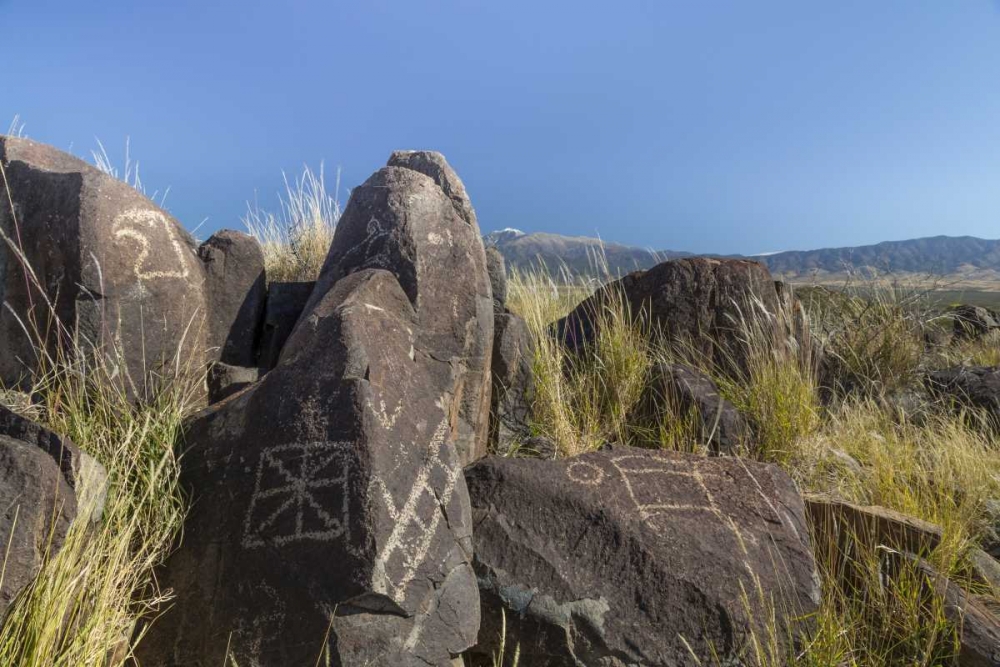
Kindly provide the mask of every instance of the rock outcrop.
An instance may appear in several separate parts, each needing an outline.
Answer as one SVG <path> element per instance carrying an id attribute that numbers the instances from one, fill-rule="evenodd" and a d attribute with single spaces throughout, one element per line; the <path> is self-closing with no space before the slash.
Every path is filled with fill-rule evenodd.
<path id="1" fill-rule="evenodd" d="M 324 273 L 274 369 L 254 385 L 205 412 L 187 431 L 183 481 L 195 497 L 183 543 L 165 567 L 163 582 L 178 594 L 174 607 L 152 626 L 139 651 L 143 666 L 213 666 L 223 663 L 228 634 L 235 662 L 266 667 L 313 665 L 321 654 L 333 665 L 445 666 L 475 642 L 480 618 L 477 584 L 472 570 L 471 515 L 461 458 L 482 447 L 470 407 L 489 400 L 489 389 L 476 394 L 489 367 L 477 365 L 490 350 L 492 311 L 481 242 L 465 217 L 453 183 L 449 190 L 409 167 L 383 168 L 353 192 L 337 230 Z M 442 162 L 409 154 L 406 163 L 441 167 Z"/>
<path id="2" fill-rule="evenodd" d="M 776 350 L 799 353 L 788 344 L 797 345 L 795 327 L 806 325 L 795 316 L 785 317 L 780 312 L 780 306 L 788 297 L 779 298 L 776 286 L 765 266 L 755 261 L 696 257 L 666 261 L 646 271 L 637 271 L 605 286 L 580 304 L 557 324 L 558 336 L 572 349 L 580 349 L 592 341 L 596 335 L 602 309 L 613 299 L 620 298 L 629 309 L 631 316 L 646 323 L 654 331 L 663 334 L 685 351 L 714 362 L 722 369 L 743 370 L 747 362 L 745 341 L 748 330 L 758 330 Z"/>
<path id="3" fill-rule="evenodd" d="M 177 357 L 196 371 L 202 362 L 218 359 L 218 352 L 242 361 L 246 354 L 253 298 L 247 291 L 260 280 L 257 256 L 251 257 L 252 266 L 243 266 L 244 258 L 254 255 L 253 240 L 219 233 L 202 250 L 209 263 L 208 272 L 190 235 L 172 217 L 133 188 L 66 153 L 26 139 L 0 136 L 0 159 L 6 178 L 0 185 L 0 227 L 7 241 L 0 244 L 0 299 L 9 306 L 0 311 L 0 379 L 7 387 L 20 384 L 39 368 L 36 344 L 42 340 L 50 351 L 71 351 L 76 346 L 116 351 L 110 356 L 116 364 L 121 356 L 130 380 L 129 389 L 141 395 L 151 374 L 171 372 Z"/>
<path id="4" fill-rule="evenodd" d="M 982 306 L 962 305 L 954 308 L 951 313 L 953 321 L 954 337 L 958 339 L 975 339 L 1000 329 L 1000 317 L 993 311 Z"/>
<path id="5" fill-rule="evenodd" d="M 266 297 L 266 282 L 263 252 L 258 241 L 249 235 L 234 230 L 222 230 L 211 237 L 199 247 L 198 254 L 204 266 L 206 278 L 205 290 L 209 341 L 218 341 L 221 347 L 211 352 L 211 358 L 232 366 L 254 367 L 256 363 L 260 324 L 263 317 Z"/>
<path id="6" fill-rule="evenodd" d="M 535 350 L 534 342 L 527 324 L 522 318 L 510 313 L 498 313 L 495 318 L 495 329 L 492 356 L 492 372 L 490 449 L 494 452 L 505 452 L 518 443 L 530 437 L 530 421 L 535 389 L 533 367 Z"/>
<path id="7" fill-rule="evenodd" d="M 736 407 L 719 393 L 719 388 L 713 379 L 694 367 L 683 364 L 660 364 L 654 369 L 650 383 L 629 419 L 629 423 L 648 424 L 653 427 L 667 423 L 679 416 L 682 420 L 692 416 L 698 427 L 698 444 L 704 444 L 710 453 L 732 455 L 737 454 L 741 447 L 751 444 L 752 431 L 749 424 Z"/>
<path id="8" fill-rule="evenodd" d="M 362 185 L 354 189 L 336 229 L 334 240 L 306 310 L 306 314 L 337 280 L 367 267 L 392 271 L 414 307 L 420 325 L 420 348 L 435 359 L 448 361 L 452 378 L 447 395 L 449 417 L 457 427 L 457 442 L 460 458 L 466 465 L 486 454 L 490 405 L 490 367 L 493 333 L 492 299 L 484 249 L 472 207 L 459 178 L 438 153 L 405 151 L 392 153 L 387 166 L 376 172 Z"/>
<path id="9" fill-rule="evenodd" d="M 101 515 L 106 475 L 103 467 L 88 455 L 80 451 L 70 440 L 0 406 L 0 509 L 0 561 L 3 565 L 3 576 L 0 580 L 0 620 L 4 616 L 11 602 L 22 589 L 33 581 L 46 557 L 54 556 L 62 546 L 71 523 L 84 511 L 93 521 Z"/>
<path id="10" fill-rule="evenodd" d="M 476 654 L 489 657 L 500 634 L 501 609 L 506 613 L 507 647 L 520 646 L 521 663 L 536 666 L 589 665 L 694 665 L 692 653 L 706 663 L 713 649 L 725 665 L 737 654 L 748 633 L 765 616 L 744 613 L 740 586 L 756 601 L 757 583 L 788 614 L 815 611 L 820 593 L 803 506 L 793 482 L 775 466 L 724 458 L 709 458 L 616 446 L 567 460 L 549 462 L 491 457 L 466 469 L 475 526 L 475 567 L 481 590 L 484 618 Z"/>
<path id="11" fill-rule="evenodd" d="M 925 386 L 933 396 L 953 401 L 957 408 L 971 408 L 981 411 L 993 426 L 1000 427 L 1000 367 L 956 367 L 929 373 L 925 379 Z"/>

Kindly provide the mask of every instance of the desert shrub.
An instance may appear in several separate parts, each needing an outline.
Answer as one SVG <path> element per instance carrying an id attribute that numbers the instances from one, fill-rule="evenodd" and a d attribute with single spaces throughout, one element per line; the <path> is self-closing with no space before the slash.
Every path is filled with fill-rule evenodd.
<path id="1" fill-rule="evenodd" d="M 563 455 L 573 455 L 594 449 L 608 442 L 627 442 L 628 438 L 626 419 L 642 394 L 653 361 L 649 337 L 633 320 L 624 299 L 609 299 L 596 315 L 598 334 L 593 342 L 578 353 L 569 352 L 554 334 L 551 324 L 575 306 L 579 295 L 586 292 L 586 286 L 561 287 L 543 270 L 513 273 L 508 286 L 510 308 L 525 318 L 535 342 L 533 428 L 537 434 L 552 438 Z"/>
<path id="2" fill-rule="evenodd" d="M 745 312 L 739 312 L 738 322 L 734 323 L 743 364 L 731 360 L 722 364 L 708 364 L 704 369 L 715 377 L 721 392 L 753 424 L 754 436 L 745 453 L 756 460 L 783 463 L 792 455 L 799 439 L 811 433 L 819 423 L 820 407 L 811 356 L 808 350 L 798 350 L 795 344 L 774 335 L 776 321 L 791 321 L 791 313 L 769 312 L 759 300 L 751 299 Z"/>
<path id="3" fill-rule="evenodd" d="M 824 353 L 824 365 L 820 380 L 827 389 L 839 394 L 883 395 L 912 384 L 918 372 L 924 349 L 924 331 L 932 317 L 928 291 L 896 282 L 873 279 L 861 282 L 850 281 L 838 289 L 813 288 L 805 301 L 815 337 L 821 342 Z"/>
<path id="4" fill-rule="evenodd" d="M 340 187 L 339 171 L 333 195 L 328 193 L 322 164 L 317 174 L 307 166 L 298 178 L 290 182 L 284 174 L 285 193 L 279 195 L 279 209 L 277 213 L 265 211 L 256 203 L 248 205 L 243 221 L 249 233 L 260 241 L 264 254 L 268 281 L 308 281 L 317 279 L 327 255 L 341 211 L 338 195 Z"/>

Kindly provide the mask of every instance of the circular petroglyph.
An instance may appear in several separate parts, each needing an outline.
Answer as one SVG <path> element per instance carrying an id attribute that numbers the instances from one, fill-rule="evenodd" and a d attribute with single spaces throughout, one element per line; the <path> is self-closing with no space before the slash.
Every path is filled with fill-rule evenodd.
<path id="1" fill-rule="evenodd" d="M 580 484 L 591 486 L 597 486 L 602 482 L 605 476 L 605 472 L 602 468 L 595 464 L 583 461 L 575 461 L 567 467 L 566 474 L 571 480 Z"/>

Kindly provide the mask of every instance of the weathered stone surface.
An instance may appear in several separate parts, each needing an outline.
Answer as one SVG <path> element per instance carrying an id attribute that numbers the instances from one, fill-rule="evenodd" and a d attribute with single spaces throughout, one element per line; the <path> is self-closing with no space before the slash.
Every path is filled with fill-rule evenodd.
<path id="1" fill-rule="evenodd" d="M 258 364 L 262 369 L 270 369 L 277 365 L 282 350 L 307 304 L 315 286 L 315 282 L 273 282 L 268 286 L 264 319 L 259 347 Z"/>
<path id="2" fill-rule="evenodd" d="M 492 358 L 492 368 L 493 382 L 491 394 L 491 422 L 490 447 L 493 452 L 505 452 L 518 441 L 522 441 L 530 435 L 530 421 L 534 392 L 533 364 L 534 360 L 534 342 L 526 322 L 515 314 L 496 314 Z"/>
<path id="3" fill-rule="evenodd" d="M 970 407 L 982 410 L 994 425 L 1000 426 L 1000 367 L 957 367 L 929 373 L 925 380 L 925 386 L 932 395 L 952 400 L 960 407 Z"/>
<path id="4" fill-rule="evenodd" d="M 960 644 L 956 664 L 962 667 L 1000 667 L 1000 618 L 993 613 L 988 605 L 970 595 L 959 586 L 938 571 L 925 560 L 910 553 L 889 550 L 880 552 L 883 562 L 883 577 L 895 577 L 902 568 L 914 568 L 924 579 L 924 596 L 934 595 L 943 601 L 945 617 L 959 629 Z"/>
<path id="5" fill-rule="evenodd" d="M 98 519 L 102 511 L 106 474 L 98 463 L 75 447 L 72 442 L 0 406 L 0 509 L 0 561 L 3 565 L 4 575 L 0 584 L 0 619 L 15 596 L 33 580 L 47 554 L 54 555 L 61 548 L 70 525 L 79 512 L 87 512 L 92 519 Z"/>
<path id="6" fill-rule="evenodd" d="M 197 358 L 206 347 L 204 281 L 203 270 L 190 235 L 171 217 L 131 187 L 54 148 L 20 138 L 0 137 L 0 160 L 6 172 L 6 186 L 0 182 L 0 228 L 23 253 L 37 281 L 28 277 L 20 257 L 5 243 L 0 243 L 0 299 L 11 306 L 0 311 L 0 380 L 10 387 L 37 368 L 33 342 L 17 320 L 34 321 L 41 331 L 49 331 L 48 344 L 66 346 L 77 334 L 82 342 L 100 346 L 114 341 L 122 348 L 133 385 L 141 389 L 146 372 L 159 370 L 179 353 L 183 359 Z M 52 326 L 54 315 L 64 326 Z M 7 201 L 13 201 L 13 215 Z"/>
<path id="7" fill-rule="evenodd" d="M 477 218 L 463 183 L 457 174 L 447 162 L 442 154 L 432 151 L 394 151 L 387 162 L 387 167 L 402 167 L 425 175 L 431 178 L 451 200 L 456 212 L 466 223 L 479 233 Z"/>
<path id="8" fill-rule="evenodd" d="M 259 369 L 255 367 L 232 366 L 221 362 L 215 362 L 209 369 L 207 376 L 209 403 L 216 403 L 246 388 L 259 380 L 261 374 Z"/>
<path id="9" fill-rule="evenodd" d="M 617 293 L 623 295 L 633 317 L 645 319 L 654 328 L 695 355 L 717 362 L 721 368 L 745 368 L 746 357 L 742 320 L 755 321 L 772 338 L 776 350 L 787 349 L 789 340 L 795 340 L 794 324 L 778 316 L 780 303 L 774 282 L 765 266 L 757 262 L 745 260 L 729 260 L 697 257 L 666 261 L 647 271 L 637 271 L 605 286 L 580 304 L 568 315 L 557 323 L 558 336 L 572 349 L 579 349 L 594 339 L 600 310 Z"/>
<path id="10" fill-rule="evenodd" d="M 235 366 L 252 366 L 256 364 L 257 348 L 266 297 L 266 281 L 263 252 L 258 241 L 249 235 L 234 230 L 223 230 L 214 234 L 198 248 L 198 254 L 204 265 L 206 277 L 206 302 L 208 322 L 208 343 L 212 352 L 211 359 Z"/>
<path id="11" fill-rule="evenodd" d="M 195 497 L 182 545 L 167 563 L 161 582 L 177 591 L 175 606 L 153 625 L 139 652 L 143 666 L 208 667 L 223 664 L 227 641 L 237 663 L 262 667 L 313 666 L 321 650 L 329 651 L 331 665 L 443 666 L 475 642 L 479 623 L 478 591 L 471 567 L 471 515 L 456 444 L 459 432 L 449 413 L 452 364 L 427 353 L 422 323 L 392 273 L 379 270 L 363 270 L 344 277 L 311 308 L 285 346 L 280 364 L 257 384 L 204 413 L 187 431 L 183 481 Z"/>
<path id="12" fill-rule="evenodd" d="M 662 411 L 671 408 L 674 415 L 686 416 L 692 410 L 700 425 L 702 441 L 711 453 L 733 455 L 743 446 L 749 444 L 752 435 L 750 426 L 734 405 L 720 394 L 718 387 L 711 377 L 686 364 L 661 364 L 654 370 L 651 382 L 638 406 L 634 419 L 637 423 L 655 423 L 663 419 Z"/>
<path id="13" fill-rule="evenodd" d="M 765 616 L 745 614 L 740 597 L 741 583 L 753 595 L 757 576 L 764 591 L 775 596 L 779 610 L 808 612 L 816 608 L 820 592 L 802 503 L 792 481 L 775 466 L 726 458 L 712 458 L 616 446 L 568 460 L 552 461 L 490 457 L 466 469 L 475 526 L 475 565 L 485 613 L 476 654 L 489 656 L 499 635 L 500 609 L 506 610 L 508 648 L 520 644 L 522 664 L 537 666 L 588 665 L 686 665 L 694 663 L 684 639 L 706 665 L 711 644 L 724 664 L 730 663 L 751 626 Z"/>
<path id="14" fill-rule="evenodd" d="M 374 173 L 365 183 L 354 189 L 338 225 L 317 285 L 298 327 L 303 326 L 316 302 L 334 283 L 360 269 L 377 268 L 392 271 L 413 305 L 421 325 L 417 347 L 435 359 L 446 360 L 451 365 L 452 382 L 447 394 L 448 414 L 458 430 L 457 448 L 464 464 L 475 460 L 486 454 L 490 406 L 490 365 L 493 336 L 493 311 L 484 247 L 475 222 L 475 217 L 461 182 L 439 154 L 427 152 L 398 152 L 390 160 L 390 165 Z"/>
<path id="15" fill-rule="evenodd" d="M 486 248 L 486 259 L 488 272 L 493 300 L 494 313 L 498 315 L 506 312 L 507 286 L 506 266 L 504 257 L 497 248 L 491 246 Z"/>
<path id="16" fill-rule="evenodd" d="M 884 507 L 856 505 L 848 502 L 823 496 L 810 495 L 805 497 L 806 507 L 818 534 L 841 540 L 865 544 L 871 552 L 879 546 L 920 555 L 927 555 L 941 543 L 942 531 L 938 526 Z"/>
<path id="17" fill-rule="evenodd" d="M 952 316 L 954 324 L 954 335 L 956 339 L 975 339 L 1000 328 L 1000 317 L 993 311 L 981 306 L 961 305 L 952 310 Z"/>

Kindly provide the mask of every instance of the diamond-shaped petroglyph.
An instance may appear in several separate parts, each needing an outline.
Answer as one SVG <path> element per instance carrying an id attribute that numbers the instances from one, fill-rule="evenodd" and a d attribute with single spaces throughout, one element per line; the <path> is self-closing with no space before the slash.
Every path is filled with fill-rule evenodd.
<path id="1" fill-rule="evenodd" d="M 309 540 L 323 542 L 349 535 L 350 519 L 350 497 L 348 488 L 350 465 L 347 442 L 310 442 L 272 446 L 261 451 L 256 471 L 253 494 L 245 517 L 243 546 L 249 550 L 268 544 L 282 546 L 293 542 Z"/>

